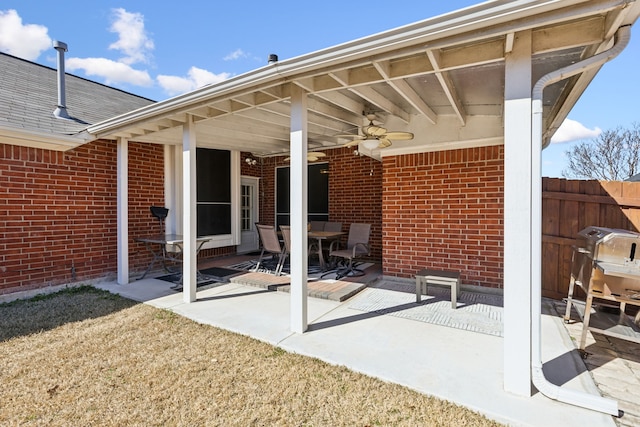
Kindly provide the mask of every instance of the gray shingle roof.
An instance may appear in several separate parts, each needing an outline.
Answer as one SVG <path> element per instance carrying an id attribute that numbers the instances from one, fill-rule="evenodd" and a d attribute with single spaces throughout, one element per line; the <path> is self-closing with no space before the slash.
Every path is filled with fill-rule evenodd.
<path id="1" fill-rule="evenodd" d="M 57 73 L 55 69 L 24 60 L 4 53 L 0 53 L 0 126 L 20 131 L 44 133 L 52 136 L 73 135 L 79 133 L 89 125 L 139 108 L 154 103 L 154 101 L 76 76 L 67 73 L 65 78 L 67 112 L 74 120 L 55 119 L 53 112 L 57 106 Z"/>

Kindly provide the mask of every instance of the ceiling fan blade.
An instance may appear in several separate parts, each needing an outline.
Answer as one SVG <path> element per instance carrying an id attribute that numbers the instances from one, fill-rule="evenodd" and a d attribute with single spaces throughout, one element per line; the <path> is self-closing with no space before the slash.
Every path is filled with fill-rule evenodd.
<path id="1" fill-rule="evenodd" d="M 362 137 L 361 135 L 357 134 L 336 134 L 338 135 L 334 135 L 334 137 L 339 138 L 358 138 Z"/>
<path id="2" fill-rule="evenodd" d="M 326 154 L 322 152 L 311 151 L 313 152 L 307 152 L 307 161 L 311 162 L 319 160 L 321 158 L 326 156 Z M 290 162 L 291 161 L 291 157 L 287 157 L 283 160 L 286 162 Z"/>
<path id="3" fill-rule="evenodd" d="M 381 136 L 384 138 L 392 140 L 410 140 L 414 138 L 414 137 L 413 133 L 407 132 L 395 131 L 391 131 L 393 132 L 388 132 Z"/>
<path id="4" fill-rule="evenodd" d="M 387 129 L 384 128 L 379 126 L 373 125 L 368 125 L 363 128 L 363 134 L 368 135 L 376 137 L 386 134 L 387 130 Z"/>
<path id="5" fill-rule="evenodd" d="M 381 138 L 379 141 L 379 142 L 378 148 L 384 148 L 388 147 L 392 145 L 392 143 L 389 139 L 385 138 Z"/>
<path id="6" fill-rule="evenodd" d="M 360 143 L 361 139 L 356 139 L 356 140 L 349 142 L 343 145 L 343 147 L 350 147 L 358 145 Z"/>

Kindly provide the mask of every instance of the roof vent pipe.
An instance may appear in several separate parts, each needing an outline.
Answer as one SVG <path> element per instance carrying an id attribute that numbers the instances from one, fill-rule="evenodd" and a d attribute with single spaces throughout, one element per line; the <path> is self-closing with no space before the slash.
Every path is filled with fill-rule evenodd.
<path id="1" fill-rule="evenodd" d="M 66 105 L 65 73 L 64 60 L 64 52 L 68 51 L 66 43 L 59 41 L 53 41 L 53 46 L 57 51 L 57 69 L 58 91 L 58 96 L 57 107 L 52 114 L 57 118 L 70 119 L 70 117 L 67 112 Z"/>
<path id="2" fill-rule="evenodd" d="M 273 64 L 277 62 L 278 62 L 278 56 L 275 54 L 270 54 L 268 57 L 268 62 L 269 64 Z"/>

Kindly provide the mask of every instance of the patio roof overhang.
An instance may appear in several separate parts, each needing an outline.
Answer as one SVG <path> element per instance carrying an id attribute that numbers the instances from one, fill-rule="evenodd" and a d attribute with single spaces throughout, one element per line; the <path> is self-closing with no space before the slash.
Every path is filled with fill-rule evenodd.
<path id="1" fill-rule="evenodd" d="M 520 31 L 532 31 L 532 81 L 546 73 L 606 50 L 619 26 L 636 21 L 638 5 L 625 0 L 579 0 L 489 1 L 488 2 L 306 55 L 274 63 L 248 73 L 131 112 L 88 127 L 88 132 L 96 139 L 124 139 L 161 144 L 181 144 L 182 128 L 190 115 L 194 118 L 197 146 L 233 150 L 239 146 L 257 156 L 284 155 L 290 153 L 291 86 L 299 87 L 307 94 L 308 130 L 308 150 L 336 148 L 351 140 L 336 135 L 358 133 L 358 128 L 367 123 L 363 113 L 374 112 L 387 129 L 412 131 L 416 137 L 411 141 L 395 141 L 393 146 L 377 152 L 375 157 L 406 153 L 499 144 L 503 143 L 505 59 Z M 599 67 L 548 87 L 544 94 L 544 142 L 548 142 L 597 72 Z"/>

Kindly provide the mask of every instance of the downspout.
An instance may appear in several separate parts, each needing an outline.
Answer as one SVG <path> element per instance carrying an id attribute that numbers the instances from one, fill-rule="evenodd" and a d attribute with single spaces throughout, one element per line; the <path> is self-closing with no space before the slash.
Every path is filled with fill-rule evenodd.
<path id="1" fill-rule="evenodd" d="M 541 153 L 543 146 L 542 121 L 543 109 L 542 99 L 544 88 L 551 84 L 583 72 L 592 68 L 600 66 L 616 57 L 627 45 L 630 39 L 630 25 L 620 27 L 616 33 L 614 45 L 608 50 L 579 62 L 549 73 L 538 80 L 533 89 L 532 96 L 532 172 L 537 171 L 536 176 L 532 176 L 533 180 L 532 189 L 532 222 L 531 226 L 532 240 L 532 272 L 532 290 L 531 307 L 532 319 L 531 366 L 533 383 L 540 392 L 551 399 L 620 417 L 617 401 L 588 393 L 562 388 L 548 381 L 545 377 L 542 368 L 541 345 L 541 300 L 542 296 L 541 287 L 542 214 L 541 203 L 542 199 L 541 170 Z"/>

